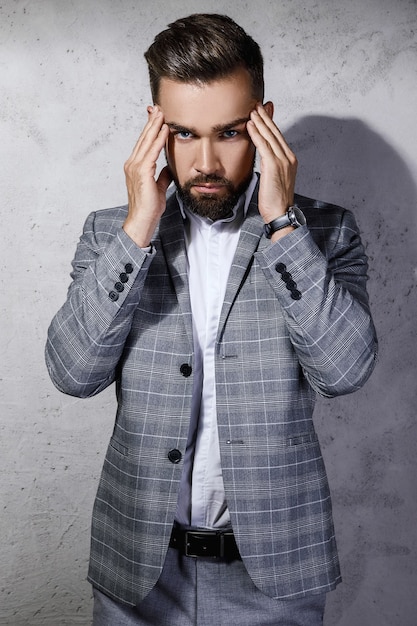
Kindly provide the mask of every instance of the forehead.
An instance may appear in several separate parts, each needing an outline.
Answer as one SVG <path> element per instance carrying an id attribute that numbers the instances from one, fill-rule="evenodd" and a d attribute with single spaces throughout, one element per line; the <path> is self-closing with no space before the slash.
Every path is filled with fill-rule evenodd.
<path id="1" fill-rule="evenodd" d="M 178 124 L 186 128 L 191 127 L 207 131 L 222 124 L 226 124 L 233 120 L 248 117 L 257 102 L 253 95 L 250 77 L 246 70 L 241 69 L 227 77 L 207 83 L 185 83 L 165 78 L 161 78 L 158 102 L 164 114 L 165 122 Z"/>

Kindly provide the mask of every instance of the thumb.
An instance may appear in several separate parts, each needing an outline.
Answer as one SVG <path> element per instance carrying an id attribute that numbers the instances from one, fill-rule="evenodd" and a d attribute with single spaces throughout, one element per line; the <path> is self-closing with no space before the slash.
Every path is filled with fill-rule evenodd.
<path id="1" fill-rule="evenodd" d="M 170 168 L 166 165 L 161 171 L 156 182 L 157 185 L 160 191 L 164 193 L 166 192 L 170 184 L 173 180 L 173 177 Z"/>

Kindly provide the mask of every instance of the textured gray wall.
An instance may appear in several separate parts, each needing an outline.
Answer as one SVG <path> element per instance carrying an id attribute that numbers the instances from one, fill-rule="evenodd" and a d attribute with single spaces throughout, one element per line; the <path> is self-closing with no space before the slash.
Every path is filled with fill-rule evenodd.
<path id="1" fill-rule="evenodd" d="M 47 324 L 65 297 L 72 254 L 87 212 L 125 202 L 123 167 L 144 121 L 149 95 L 142 53 L 159 30 L 176 17 L 196 11 L 225 12 L 224 2 L 172 0 L 6 0 L 0 3 L 1 270 L 0 463 L 0 625 L 56 626 L 89 624 L 91 605 L 89 585 L 85 582 L 92 503 L 114 413 L 113 389 L 87 402 L 63 396 L 50 384 L 42 359 Z M 331 482 L 344 582 L 329 598 L 325 626 L 415 626 L 417 622 L 416 487 L 416 407 L 417 129 L 417 0 L 320 0 L 310 3 L 299 0 L 231 1 L 226 9 L 264 46 L 269 97 L 276 103 L 276 118 L 300 159 L 299 192 L 353 208 L 360 224 L 371 261 L 370 292 L 381 345 L 380 364 L 366 388 L 350 397 L 319 402 L 316 418 Z"/>

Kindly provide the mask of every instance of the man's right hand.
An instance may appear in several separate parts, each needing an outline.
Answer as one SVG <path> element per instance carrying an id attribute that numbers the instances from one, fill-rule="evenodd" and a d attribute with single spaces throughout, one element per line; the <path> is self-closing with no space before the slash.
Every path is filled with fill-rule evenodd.
<path id="1" fill-rule="evenodd" d="M 124 230 L 137 245 L 143 248 L 149 246 L 154 232 L 166 207 L 166 191 L 172 180 L 171 172 L 167 166 L 162 169 L 157 180 L 155 178 L 158 157 L 165 145 L 170 131 L 164 121 L 162 112 L 156 104 L 154 107 L 148 107 L 148 120 L 131 154 L 124 167 L 128 196 L 128 215 L 123 226 Z"/>

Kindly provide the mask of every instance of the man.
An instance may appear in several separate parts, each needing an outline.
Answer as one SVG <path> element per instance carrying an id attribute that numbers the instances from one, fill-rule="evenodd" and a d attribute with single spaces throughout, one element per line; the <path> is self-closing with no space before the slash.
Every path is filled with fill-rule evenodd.
<path id="1" fill-rule="evenodd" d="M 273 120 L 273 103 L 263 101 L 263 61 L 258 45 L 229 18 L 219 15 L 194 15 L 177 21 L 159 35 L 146 53 L 154 105 L 148 108 L 148 120 L 125 167 L 129 206 L 96 212 L 88 218 L 76 252 L 67 300 L 50 326 L 45 358 L 53 381 L 62 392 L 82 397 L 92 396 L 115 381 L 119 408 L 94 507 L 89 578 L 95 590 L 94 624 L 235 624 L 252 626 L 322 624 L 325 596 L 340 580 L 327 479 L 312 417 L 316 392 L 329 397 L 355 391 L 368 379 L 375 361 L 376 343 L 366 291 L 367 262 L 351 212 L 294 194 L 297 161 Z M 156 161 L 165 148 L 167 166 L 156 176 Z M 253 173 L 256 150 L 260 160 L 260 176 Z M 177 193 L 166 195 L 172 180 Z"/>

